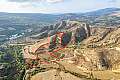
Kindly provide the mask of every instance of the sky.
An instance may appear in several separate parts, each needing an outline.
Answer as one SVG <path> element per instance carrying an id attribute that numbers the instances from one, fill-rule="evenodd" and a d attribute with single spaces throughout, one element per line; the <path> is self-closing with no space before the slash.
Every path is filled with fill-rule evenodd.
<path id="1" fill-rule="evenodd" d="M 113 7 L 120 8 L 120 0 L 0 0 L 0 12 L 18 13 L 74 13 L 78 12 L 76 13 L 87 12 L 92 11 L 100 9 L 109 8 Z"/>

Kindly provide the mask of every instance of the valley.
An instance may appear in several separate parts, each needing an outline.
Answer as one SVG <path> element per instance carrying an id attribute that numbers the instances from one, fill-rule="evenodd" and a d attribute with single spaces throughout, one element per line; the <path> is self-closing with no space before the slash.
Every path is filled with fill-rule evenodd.
<path id="1" fill-rule="evenodd" d="M 82 13 L 75 13 L 55 14 L 51 14 L 31 13 L 0 13 L 0 80 L 119 80 L 120 78 L 120 18 L 119 14 L 120 10 L 119 8 L 104 8 L 106 9 L 102 9 L 90 12 Z"/>

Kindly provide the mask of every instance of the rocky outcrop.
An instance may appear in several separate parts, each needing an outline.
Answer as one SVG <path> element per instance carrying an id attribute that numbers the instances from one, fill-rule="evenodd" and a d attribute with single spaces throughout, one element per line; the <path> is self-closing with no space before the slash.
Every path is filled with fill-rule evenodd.
<path id="1" fill-rule="evenodd" d="M 77 28 L 74 36 L 75 36 L 75 41 L 76 43 L 80 42 L 86 38 L 87 38 L 87 34 L 84 27 L 80 27 L 82 28 Z"/>
<path id="2" fill-rule="evenodd" d="M 81 40 L 80 41 L 90 36 L 90 29 L 89 24 L 87 24 L 82 22 L 74 21 L 62 21 L 59 23 L 57 23 L 53 25 L 47 26 L 46 26 L 42 28 L 41 29 L 39 34 L 34 34 L 36 35 L 31 36 L 31 38 L 36 38 L 34 37 L 41 39 L 44 37 L 47 37 L 49 35 L 50 36 L 54 35 L 58 32 L 72 32 L 73 34 L 72 33 L 73 37 L 81 37 Z"/>
<path id="3" fill-rule="evenodd" d="M 67 32 L 62 36 L 62 40 L 61 44 L 62 46 L 66 46 L 71 40 L 72 34 L 72 32 Z"/>
<path id="4" fill-rule="evenodd" d="M 73 36 L 75 39 L 75 43 L 81 42 L 82 41 L 87 38 L 91 35 L 90 33 L 90 29 L 89 24 L 83 23 L 79 25 L 79 26 L 75 31 Z"/>

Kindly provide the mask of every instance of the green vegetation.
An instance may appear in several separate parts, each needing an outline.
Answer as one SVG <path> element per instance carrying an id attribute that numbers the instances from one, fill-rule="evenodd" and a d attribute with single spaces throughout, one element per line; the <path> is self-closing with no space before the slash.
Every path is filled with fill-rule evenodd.
<path id="1" fill-rule="evenodd" d="M 22 53 L 22 49 L 21 48 L 23 47 L 19 46 L 8 46 L 4 48 L 1 48 L 0 55 L 0 79 L 7 80 L 22 80 L 23 77 L 25 73 L 25 67 L 23 58 Z"/>

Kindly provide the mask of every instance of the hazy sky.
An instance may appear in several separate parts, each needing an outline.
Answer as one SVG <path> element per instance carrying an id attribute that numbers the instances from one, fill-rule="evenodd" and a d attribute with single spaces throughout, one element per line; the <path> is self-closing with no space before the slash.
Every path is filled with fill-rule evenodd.
<path id="1" fill-rule="evenodd" d="M 113 7 L 118 7 L 119 9 L 120 5 L 120 0 L 0 0 L 0 12 L 5 12 L 20 13 L 65 13 L 80 12 L 86 12 L 94 10 L 106 8 Z"/>

